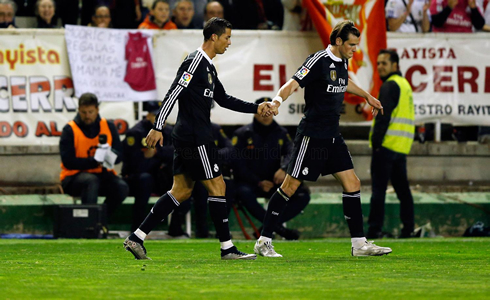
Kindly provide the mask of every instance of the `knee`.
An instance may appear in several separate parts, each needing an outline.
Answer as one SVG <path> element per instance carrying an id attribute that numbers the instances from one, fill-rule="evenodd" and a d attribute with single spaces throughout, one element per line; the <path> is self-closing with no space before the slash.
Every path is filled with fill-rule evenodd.
<path id="1" fill-rule="evenodd" d="M 177 191 L 177 190 L 172 189 L 170 192 L 174 197 L 177 201 L 181 203 L 190 198 L 192 194 L 192 189 L 181 189 Z"/>
<path id="2" fill-rule="evenodd" d="M 355 192 L 359 191 L 361 187 L 361 183 L 359 178 L 356 176 L 344 184 L 344 191 L 347 192 Z"/>
<path id="3" fill-rule="evenodd" d="M 301 184 L 301 181 L 298 180 L 293 178 L 288 175 L 284 181 L 281 186 L 281 188 L 287 196 L 291 197 L 292 196 L 293 196 Z"/>
<path id="4" fill-rule="evenodd" d="M 141 173 L 138 178 L 138 185 L 141 187 L 149 188 L 151 189 L 153 185 L 153 178 L 151 174 L 147 173 Z"/>

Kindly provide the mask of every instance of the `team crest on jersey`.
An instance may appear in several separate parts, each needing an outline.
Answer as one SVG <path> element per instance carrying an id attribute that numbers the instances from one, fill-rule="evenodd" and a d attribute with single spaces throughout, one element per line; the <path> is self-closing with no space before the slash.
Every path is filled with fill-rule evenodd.
<path id="1" fill-rule="evenodd" d="M 330 70 L 330 78 L 333 80 L 331 81 L 336 81 L 337 77 L 336 70 Z"/>
<path id="2" fill-rule="evenodd" d="M 213 83 L 212 76 L 209 72 L 208 74 L 208 78 L 209 84 L 212 84 Z"/>
<path id="3" fill-rule="evenodd" d="M 305 167 L 302 171 L 302 173 L 305 177 L 307 175 L 309 171 L 308 168 L 309 167 Z"/>
<path id="4" fill-rule="evenodd" d="M 298 79 L 302 79 L 308 74 L 310 70 L 307 68 L 303 66 L 295 75 Z"/>
<path id="5" fill-rule="evenodd" d="M 187 87 L 192 79 L 193 75 L 189 73 L 185 72 L 184 73 L 179 81 L 179 84 L 185 87 Z"/>
<path id="6" fill-rule="evenodd" d="M 219 168 L 217 164 L 214 164 L 214 172 L 218 172 L 219 170 Z"/>

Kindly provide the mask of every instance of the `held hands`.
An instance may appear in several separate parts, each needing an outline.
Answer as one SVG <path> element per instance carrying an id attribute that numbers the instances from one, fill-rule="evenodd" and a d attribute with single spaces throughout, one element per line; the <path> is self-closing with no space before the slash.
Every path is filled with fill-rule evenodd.
<path id="1" fill-rule="evenodd" d="M 163 137 L 162 133 L 156 130 L 152 129 L 151 129 L 146 138 L 146 143 L 148 148 L 152 149 L 155 148 L 157 144 L 160 144 L 160 146 L 163 146 Z"/>
<path id="2" fill-rule="evenodd" d="M 278 113 L 278 107 L 276 102 L 264 102 L 258 105 L 257 114 L 261 115 L 263 117 L 268 117 L 272 115 L 276 116 Z"/>
<path id="3" fill-rule="evenodd" d="M 366 101 L 371 107 L 372 105 L 372 114 L 374 119 L 377 115 L 380 110 L 382 115 L 383 114 L 384 114 L 383 108 L 380 101 L 373 97 L 372 95 L 368 94 L 367 98 L 366 96 Z"/>

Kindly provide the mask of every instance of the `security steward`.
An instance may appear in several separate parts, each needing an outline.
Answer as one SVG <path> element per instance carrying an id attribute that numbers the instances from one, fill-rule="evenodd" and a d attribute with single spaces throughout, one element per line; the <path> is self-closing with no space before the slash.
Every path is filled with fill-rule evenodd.
<path id="1" fill-rule="evenodd" d="M 78 113 L 74 119 L 64 126 L 59 143 L 61 159 L 61 168 L 60 179 L 64 191 L 71 196 L 81 196 L 82 204 L 96 204 L 98 196 L 106 196 L 105 203 L 109 217 L 124 200 L 128 194 L 129 187 L 122 178 L 118 177 L 115 170 L 103 167 L 105 151 L 111 151 L 118 155 L 115 164 L 121 161 L 122 147 L 118 132 L 114 124 L 99 116 L 98 98 L 92 93 L 83 93 L 79 99 Z M 112 148 L 108 150 L 98 147 L 102 140 L 106 139 L 106 143 Z"/>
<path id="2" fill-rule="evenodd" d="M 380 50 L 377 60 L 377 67 L 379 75 L 384 82 L 380 90 L 379 100 L 384 108 L 384 115 L 379 113 L 373 121 L 370 136 L 370 145 L 372 149 L 371 173 L 372 179 L 372 194 L 370 206 L 369 227 L 367 238 L 379 238 L 383 237 L 382 229 L 384 220 L 384 208 L 387 185 L 390 179 L 400 202 L 400 215 L 403 226 L 400 237 L 405 238 L 411 237 L 414 227 L 414 206 L 407 175 L 407 154 L 409 154 L 414 137 L 415 128 L 414 123 L 414 109 L 411 85 L 401 74 L 399 70 L 399 57 L 395 50 Z"/>
<path id="3" fill-rule="evenodd" d="M 264 207 L 256 201 L 258 197 L 270 198 L 283 181 L 286 175 L 286 170 L 293 150 L 292 142 L 287 130 L 274 121 L 272 116 L 265 117 L 255 114 L 253 122 L 236 130 L 232 140 L 237 152 L 237 158 L 234 170 L 237 194 L 236 198 L 250 213 L 253 217 L 262 222 L 266 213 Z M 287 222 L 302 212 L 310 200 L 309 190 L 302 184 L 292 197 L 295 201 L 289 201 L 279 223 Z M 275 228 L 276 233 L 289 240 L 295 240 L 299 238 L 299 231 L 288 229 L 280 225 Z M 271 101 L 269 97 L 256 100 L 256 104 Z"/>
<path id="4" fill-rule="evenodd" d="M 127 131 L 126 136 L 123 142 L 123 158 L 122 175 L 124 180 L 129 186 L 129 194 L 135 197 L 135 201 L 133 207 L 133 217 L 131 229 L 133 231 L 137 229 L 139 224 L 144 220 L 147 212 L 147 204 L 152 193 L 157 192 L 156 190 L 158 185 L 166 185 L 166 189 L 171 188 L 172 178 L 172 164 L 174 148 L 170 136 L 172 130 L 172 126 L 165 126 L 163 130 L 164 136 L 164 145 L 153 148 L 147 148 L 145 137 L 153 126 L 159 107 L 159 101 L 151 101 L 143 103 L 144 109 L 148 112 L 145 118 Z"/>

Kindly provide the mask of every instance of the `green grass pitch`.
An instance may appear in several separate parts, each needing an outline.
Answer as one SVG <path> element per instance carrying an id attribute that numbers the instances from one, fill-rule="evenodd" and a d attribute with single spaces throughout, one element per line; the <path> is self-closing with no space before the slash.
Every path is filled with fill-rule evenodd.
<path id="1" fill-rule="evenodd" d="M 329 239 L 288 242 L 277 241 L 274 248 L 285 257 L 276 259 L 259 257 L 254 261 L 220 261 L 219 246 L 217 240 L 151 241 L 144 242 L 152 261 L 136 261 L 122 246 L 123 239 L 109 240 L 0 240 L 0 299 L 121 299 L 132 298 L 157 299 L 370 299 L 490 299 L 490 238 L 448 238 L 438 239 L 380 240 L 377 244 L 394 248 L 391 255 L 379 257 L 350 257 L 350 239 Z M 239 249 L 245 252 L 253 252 L 254 241 L 234 241 Z"/>

